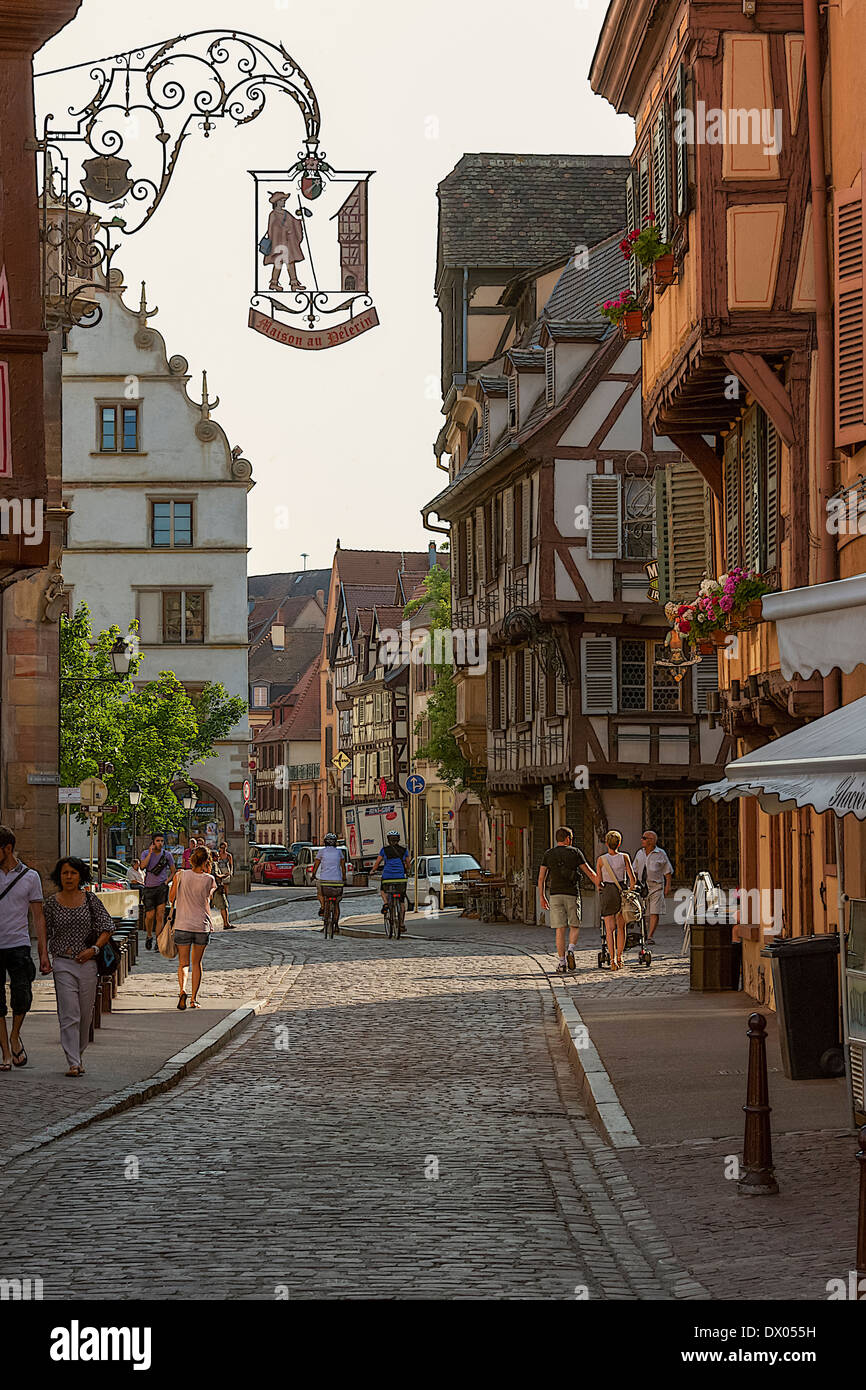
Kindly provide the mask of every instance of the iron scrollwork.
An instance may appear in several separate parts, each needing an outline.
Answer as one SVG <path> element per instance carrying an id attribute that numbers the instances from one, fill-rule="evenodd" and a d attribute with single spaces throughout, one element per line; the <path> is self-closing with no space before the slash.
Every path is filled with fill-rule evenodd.
<path id="1" fill-rule="evenodd" d="M 536 615 L 524 607 L 518 607 L 507 613 L 503 621 L 503 636 L 509 641 L 516 643 L 526 641 L 532 650 L 546 675 L 559 677 L 564 683 L 569 680 L 568 666 L 558 638 L 550 628 L 540 623 Z"/>

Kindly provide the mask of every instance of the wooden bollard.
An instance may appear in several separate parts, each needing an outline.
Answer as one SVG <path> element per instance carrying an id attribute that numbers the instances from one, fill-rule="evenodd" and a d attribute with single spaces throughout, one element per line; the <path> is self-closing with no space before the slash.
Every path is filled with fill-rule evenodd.
<path id="1" fill-rule="evenodd" d="M 866 1125 L 859 1130 L 860 1147 L 856 1155 L 860 1169 L 858 1218 L 856 1252 L 857 1288 L 858 1292 L 857 1297 L 861 1298 L 859 1291 L 862 1283 L 866 1290 Z M 862 1297 L 866 1300 L 866 1293 Z"/>
<path id="2" fill-rule="evenodd" d="M 773 1168 L 766 1049 L 766 1018 L 754 1012 L 748 1017 L 749 1056 L 747 1082 L 747 1101 L 743 1108 L 746 1116 L 744 1140 L 743 1171 L 738 1182 L 738 1192 L 742 1195 L 773 1195 L 779 1192 Z"/>

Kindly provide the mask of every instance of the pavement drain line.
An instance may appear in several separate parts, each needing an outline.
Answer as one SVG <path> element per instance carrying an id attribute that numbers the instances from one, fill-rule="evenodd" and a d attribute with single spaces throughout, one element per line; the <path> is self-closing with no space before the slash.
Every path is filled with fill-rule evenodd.
<path id="1" fill-rule="evenodd" d="M 154 1075 L 106 1097 L 87 1110 L 78 1112 L 39 1132 L 0 1155 L 0 1171 L 51 1143 L 64 1138 L 90 1125 L 123 1112 L 175 1087 L 198 1066 L 233 1040 L 240 1031 L 261 1013 L 268 1011 L 287 974 L 294 972 L 288 988 L 294 984 L 302 968 L 289 962 L 279 979 L 273 982 L 268 998 L 252 1000 L 236 1009 L 199 1038 L 167 1060 Z M 272 973 L 284 963 L 281 959 L 272 962 Z"/>

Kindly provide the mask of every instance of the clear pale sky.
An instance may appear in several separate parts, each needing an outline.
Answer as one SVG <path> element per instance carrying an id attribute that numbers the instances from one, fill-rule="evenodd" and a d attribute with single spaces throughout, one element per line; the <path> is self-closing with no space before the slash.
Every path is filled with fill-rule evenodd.
<path id="1" fill-rule="evenodd" d="M 358 340 L 326 351 L 306 353 L 264 340 L 247 327 L 254 233 L 252 181 L 246 170 L 288 168 L 301 147 L 304 127 L 298 107 L 274 91 L 262 116 L 240 128 L 224 119 L 207 141 L 195 130 L 182 149 L 169 191 L 151 223 L 122 246 L 116 258 L 130 288 L 126 301 L 137 303 L 143 277 L 169 352 L 188 358 L 195 388 L 205 367 L 211 398 L 221 397 L 215 416 L 252 463 L 256 486 L 249 498 L 250 574 L 299 568 L 329 566 L 337 536 L 345 548 L 426 548 L 419 507 L 440 489 L 443 475 L 434 468 L 432 445 L 442 423 L 439 388 L 439 315 L 433 299 L 437 221 L 436 186 L 465 152 L 628 153 L 634 126 L 591 92 L 586 78 L 607 0 L 540 0 L 438 0 L 434 5 L 392 0 L 247 0 L 244 4 L 202 0 L 151 0 L 141 6 L 109 0 L 85 0 L 78 17 L 36 57 L 37 73 L 200 30 L 236 27 L 283 44 L 312 80 L 322 111 L 321 147 L 338 170 L 376 169 L 370 188 L 370 288 L 382 325 Z M 82 92 L 95 90 L 78 74 L 68 91 L 37 83 L 37 103 L 60 117 Z"/>

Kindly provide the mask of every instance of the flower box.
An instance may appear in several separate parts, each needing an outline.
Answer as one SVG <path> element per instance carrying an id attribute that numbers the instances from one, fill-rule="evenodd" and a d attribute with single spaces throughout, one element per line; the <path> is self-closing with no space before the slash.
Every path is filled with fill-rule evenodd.
<path id="1" fill-rule="evenodd" d="M 699 653 L 703 656 L 707 656 L 712 655 L 715 649 L 715 645 L 713 640 L 707 639 L 709 640 L 700 640 L 698 643 L 698 647 Z"/>
<path id="2" fill-rule="evenodd" d="M 641 309 L 633 309 L 625 312 L 621 320 L 621 332 L 624 339 L 629 340 L 643 338 L 644 332 L 643 313 Z"/>
<path id="3" fill-rule="evenodd" d="M 670 286 L 676 282 L 677 276 L 677 269 L 673 252 L 668 252 L 658 257 L 653 263 L 653 274 L 655 284 L 660 287 Z"/>

